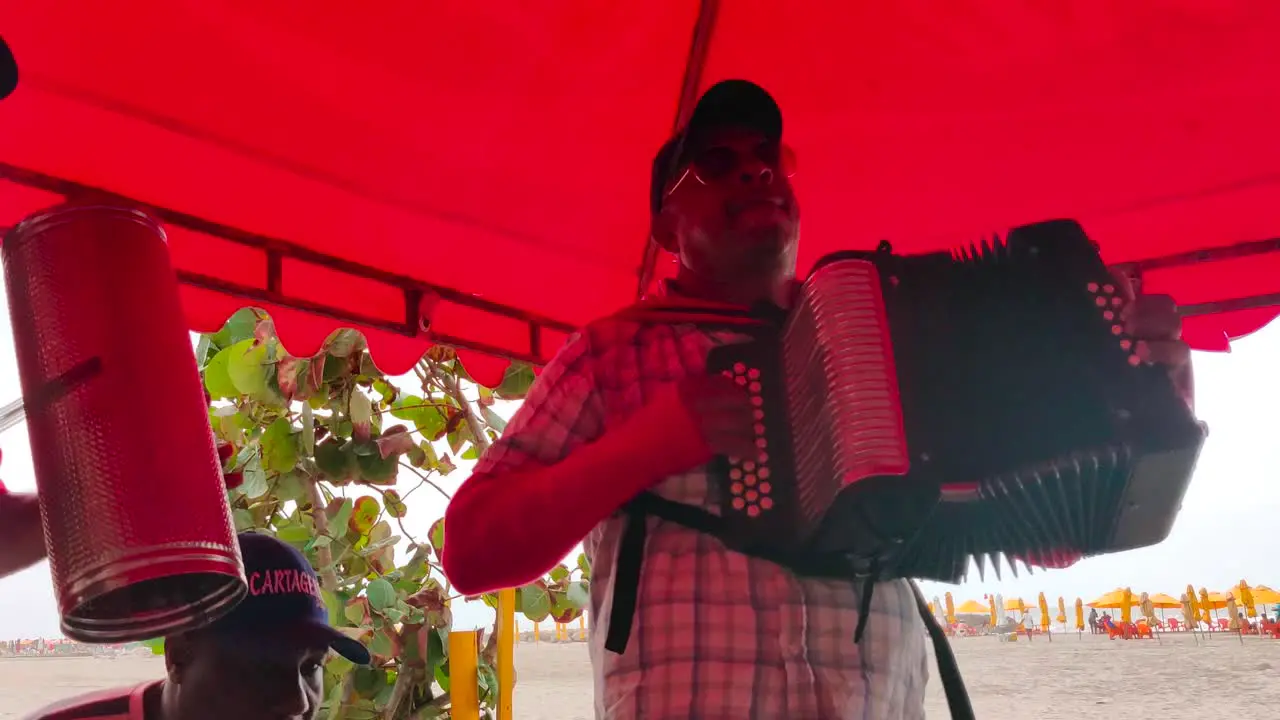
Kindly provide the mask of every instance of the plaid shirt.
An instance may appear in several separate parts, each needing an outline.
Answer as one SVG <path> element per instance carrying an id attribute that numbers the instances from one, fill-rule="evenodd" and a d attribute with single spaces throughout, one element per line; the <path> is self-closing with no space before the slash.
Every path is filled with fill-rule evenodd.
<path id="1" fill-rule="evenodd" d="M 742 720 L 750 718 L 900 720 L 922 719 L 927 670 L 926 635 L 908 582 L 898 581 L 877 584 L 861 644 L 854 643 L 860 587 L 851 582 L 802 579 L 770 562 L 730 551 L 715 537 L 650 517 L 634 625 L 624 654 L 604 650 L 614 589 L 614 563 L 625 520 L 617 515 L 600 523 L 583 542 L 592 564 L 590 650 L 594 666 L 596 718 L 615 720 Z M 659 386 L 705 370 L 705 359 L 714 345 L 739 339 L 728 333 L 706 332 L 691 325 L 644 325 L 612 318 L 594 324 L 573 337 L 545 369 L 502 436 L 481 459 L 476 472 L 499 473 L 530 464 L 553 465 L 639 409 Z M 666 498 L 718 512 L 704 468 L 660 482 L 655 491 Z"/>

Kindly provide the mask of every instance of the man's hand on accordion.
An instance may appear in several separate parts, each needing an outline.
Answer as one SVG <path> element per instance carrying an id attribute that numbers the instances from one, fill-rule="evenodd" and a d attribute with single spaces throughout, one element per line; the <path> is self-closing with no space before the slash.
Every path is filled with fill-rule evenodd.
<path id="1" fill-rule="evenodd" d="M 1146 362 L 1166 366 L 1176 390 L 1190 408 L 1194 410 L 1194 386 L 1190 350 L 1189 346 L 1181 340 L 1182 323 L 1174 299 L 1167 295 L 1135 295 L 1132 284 L 1125 276 L 1115 273 L 1117 284 L 1127 301 L 1123 317 L 1127 331 L 1137 342 L 1137 354 Z"/>

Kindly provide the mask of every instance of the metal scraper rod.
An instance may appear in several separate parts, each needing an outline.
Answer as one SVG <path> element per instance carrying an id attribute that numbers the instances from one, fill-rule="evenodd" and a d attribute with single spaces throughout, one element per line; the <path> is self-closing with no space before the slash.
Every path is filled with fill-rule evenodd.
<path id="1" fill-rule="evenodd" d="M 95 357 L 78 364 L 56 378 L 50 381 L 34 393 L 33 401 L 36 406 L 43 406 L 55 401 L 98 374 L 102 368 L 101 358 Z M 26 419 L 26 410 L 27 404 L 22 397 L 0 408 L 0 434 L 21 423 Z"/>

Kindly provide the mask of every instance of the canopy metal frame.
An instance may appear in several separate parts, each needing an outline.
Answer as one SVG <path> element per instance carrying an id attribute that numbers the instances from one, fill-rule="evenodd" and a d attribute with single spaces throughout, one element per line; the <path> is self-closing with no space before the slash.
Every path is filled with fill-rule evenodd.
<path id="1" fill-rule="evenodd" d="M 557 348 L 543 346 L 543 331 L 570 333 L 576 329 L 572 324 L 528 312 L 516 307 L 491 301 L 454 289 L 311 250 L 295 242 L 257 234 L 61 178 L 0 162 L 0 178 L 23 186 L 63 196 L 68 202 L 88 198 L 110 199 L 125 206 L 144 209 L 164 223 L 227 241 L 260 252 L 265 272 L 259 285 L 238 284 L 190 270 L 177 269 L 178 280 L 183 284 L 238 298 L 250 303 L 264 303 L 325 317 L 356 328 L 371 328 L 410 338 L 425 337 L 433 342 L 536 365 L 546 364 Z M 284 291 L 285 259 L 390 288 L 404 299 L 404 316 L 397 320 L 367 316 L 342 307 L 293 296 Z M 471 337 L 434 332 L 425 311 L 434 301 L 448 302 L 524 324 L 528 332 L 527 344 L 520 349 L 500 348 Z M 1206 248 L 1118 264 L 1113 267 L 1140 282 L 1145 272 L 1275 253 L 1280 253 L 1280 237 Z M 1179 313 L 1185 317 L 1280 306 L 1280 292 L 1220 299 L 1180 306 Z M 692 65 L 695 56 L 705 57 L 705 40 L 698 39 L 709 30 L 695 32 L 687 87 L 697 87 L 699 73 Z M 639 291 L 646 289 L 657 253 L 651 241 L 644 257 L 646 271 L 641 273 Z M 691 109 L 695 91 L 684 92 L 680 120 Z M 708 11 L 713 18 L 715 2 L 707 2 Z M 0 235 L 9 230 L 0 226 Z"/>

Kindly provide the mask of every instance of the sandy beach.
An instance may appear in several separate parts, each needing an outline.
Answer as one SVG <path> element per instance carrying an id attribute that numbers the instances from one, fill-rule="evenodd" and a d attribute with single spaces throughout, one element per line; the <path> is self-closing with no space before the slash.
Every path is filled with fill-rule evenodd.
<path id="1" fill-rule="evenodd" d="M 1156 717 L 1162 720 L 1199 720 L 1205 717 L 1263 718 L 1276 716 L 1280 707 L 1280 641 L 1250 637 L 1241 644 L 1235 635 L 1215 635 L 1197 645 L 1187 634 L 1165 634 L 1160 641 L 1110 641 L 1102 637 L 1068 634 L 1032 642 L 1000 643 L 994 637 L 963 638 L 953 641 L 979 718 L 986 720 L 1063 720 L 1078 718 Z M 0 718 L 11 720 L 60 698 L 160 676 L 163 667 L 159 658 L 123 657 L 112 660 L 89 658 L 0 660 Z M 586 646 L 581 643 L 522 642 L 517 648 L 518 682 L 514 714 L 518 720 L 585 720 L 592 717 L 591 686 Z M 943 720 L 948 717 L 940 685 L 931 681 L 928 717 Z"/>

